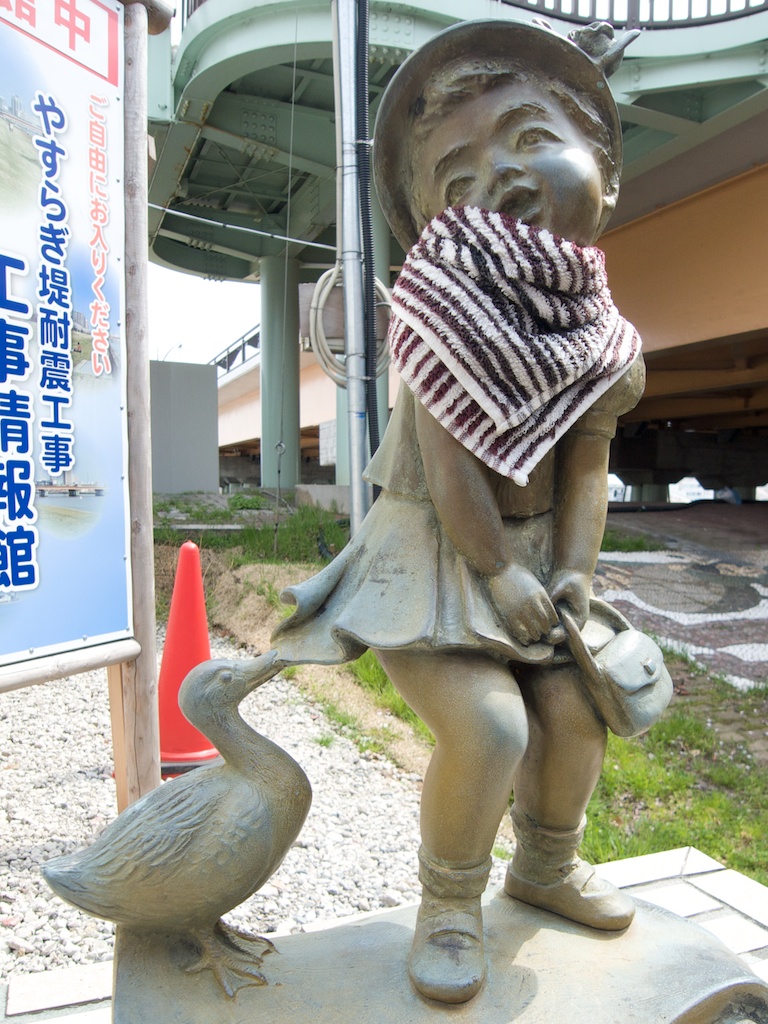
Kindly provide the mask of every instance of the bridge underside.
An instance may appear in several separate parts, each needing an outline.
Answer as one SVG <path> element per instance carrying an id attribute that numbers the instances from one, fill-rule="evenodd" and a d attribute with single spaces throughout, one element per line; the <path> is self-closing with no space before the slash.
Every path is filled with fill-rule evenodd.
<path id="1" fill-rule="evenodd" d="M 694 475 L 704 487 L 717 489 L 726 486 L 749 488 L 768 482 L 768 338 L 764 332 L 749 336 L 721 338 L 682 348 L 650 353 L 647 358 L 648 382 L 645 396 L 633 412 L 624 418 L 611 453 L 611 468 L 626 484 L 669 484 Z"/>

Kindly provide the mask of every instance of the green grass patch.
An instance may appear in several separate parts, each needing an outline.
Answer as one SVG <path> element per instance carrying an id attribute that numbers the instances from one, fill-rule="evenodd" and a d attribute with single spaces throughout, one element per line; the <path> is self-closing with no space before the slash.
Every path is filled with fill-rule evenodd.
<path id="1" fill-rule="evenodd" d="M 322 536 L 326 545 L 334 553 L 340 552 L 349 540 L 349 526 L 339 522 L 335 513 L 313 506 L 300 506 L 293 515 L 283 520 L 277 528 L 277 560 L 318 563 L 324 561 L 319 552 L 319 541 Z M 274 528 L 269 526 L 266 530 L 271 537 L 274 549 Z"/>
<path id="2" fill-rule="evenodd" d="M 335 513 L 311 506 L 301 506 L 295 513 L 283 516 L 276 527 L 272 525 L 257 526 L 247 525 L 238 530 L 220 531 L 202 529 L 190 531 L 199 547 L 228 553 L 233 567 L 256 563 L 301 562 L 321 566 L 325 561 L 320 552 L 320 539 L 334 553 L 340 552 L 349 540 L 349 530 L 345 520 L 339 521 Z M 186 537 L 185 532 L 174 528 L 161 519 L 154 532 L 155 542 L 179 546 Z M 215 510 L 216 512 L 232 518 L 228 510 Z M 201 522 L 212 523 L 212 518 Z"/>
<path id="3" fill-rule="evenodd" d="M 358 718 L 330 700 L 314 698 L 317 702 L 336 732 L 352 741 L 361 753 L 371 752 L 386 755 L 390 744 L 395 737 L 393 733 L 385 727 L 371 730 L 364 729 Z M 320 737 L 318 741 L 323 747 L 332 745 L 325 741 L 324 737 Z"/>
<path id="4" fill-rule="evenodd" d="M 254 493 L 246 492 L 239 492 L 229 497 L 227 503 L 228 510 L 231 512 L 257 510 L 265 509 L 271 507 L 271 502 L 266 496 L 258 492 Z"/>
<path id="5" fill-rule="evenodd" d="M 586 859 L 596 862 L 628 857 L 692 845 L 730 867 L 746 874 L 764 884 L 768 884 L 768 769 L 759 765 L 743 746 L 720 741 L 713 729 L 686 710 L 675 710 L 661 721 L 644 737 L 627 740 L 610 735 L 602 776 L 588 809 L 589 824 L 583 847 Z"/>
<path id="6" fill-rule="evenodd" d="M 262 579 L 256 587 L 256 593 L 264 598 L 269 606 L 275 611 L 286 617 L 292 613 L 293 609 L 286 607 L 281 600 L 280 592 L 271 580 Z"/>
<path id="7" fill-rule="evenodd" d="M 349 665 L 349 669 L 362 689 L 371 694 L 376 703 L 410 725 L 416 734 L 429 743 L 434 745 L 434 738 L 430 730 L 407 704 L 393 686 L 373 651 L 369 650 L 358 659 Z"/>
<path id="8" fill-rule="evenodd" d="M 684 668 L 693 676 L 703 677 L 708 676 L 713 680 L 717 678 L 712 674 L 699 662 L 686 652 L 669 646 L 661 641 L 656 635 L 652 636 L 662 651 L 665 663 L 671 671 L 673 667 L 680 666 Z M 733 688 L 724 680 L 720 681 L 733 693 Z"/>
<path id="9" fill-rule="evenodd" d="M 186 538 L 183 534 L 167 525 L 155 526 L 153 531 L 155 543 L 179 548 Z"/>
<path id="10" fill-rule="evenodd" d="M 153 513 L 156 521 L 160 524 L 176 521 L 187 521 L 197 524 L 217 524 L 233 522 L 233 516 L 230 510 L 206 499 L 206 495 L 190 493 L 153 500 Z"/>
<path id="11" fill-rule="evenodd" d="M 666 549 L 667 545 L 653 538 L 643 534 L 627 533 L 613 529 L 607 528 L 604 533 L 601 550 L 607 552 L 632 552 L 655 551 Z"/>

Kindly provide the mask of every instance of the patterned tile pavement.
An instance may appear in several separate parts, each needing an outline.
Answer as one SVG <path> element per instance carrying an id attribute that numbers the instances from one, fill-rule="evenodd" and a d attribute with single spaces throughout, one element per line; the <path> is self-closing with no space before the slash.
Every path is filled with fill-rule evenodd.
<path id="1" fill-rule="evenodd" d="M 768 503 L 733 505 L 709 502 L 657 511 L 610 512 L 609 526 L 620 531 L 646 533 L 668 546 L 663 551 L 602 553 L 595 582 L 596 593 L 612 603 L 638 627 L 653 634 L 665 644 L 681 650 L 743 689 L 768 680 Z"/>
<path id="2" fill-rule="evenodd" d="M 658 905 L 694 922 L 712 933 L 734 953 L 742 958 L 757 976 L 768 983 L 768 888 L 735 871 L 726 869 L 716 861 L 692 847 L 688 847 L 612 862 L 598 867 L 598 874 L 631 893 L 635 898 Z"/>

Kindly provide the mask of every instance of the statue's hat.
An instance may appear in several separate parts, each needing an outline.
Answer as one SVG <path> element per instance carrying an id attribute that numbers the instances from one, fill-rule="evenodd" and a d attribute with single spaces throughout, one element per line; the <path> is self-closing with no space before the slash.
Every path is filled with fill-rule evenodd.
<path id="1" fill-rule="evenodd" d="M 540 71 L 546 80 L 560 82 L 572 95 L 584 97 L 605 125 L 608 133 L 615 180 L 605 184 L 617 190 L 622 158 L 621 125 L 616 105 L 606 79 L 619 65 L 624 48 L 639 33 L 627 32 L 615 40 L 611 25 L 597 23 L 572 32 L 570 39 L 560 36 L 544 23 L 527 23 L 505 20 L 474 20 L 460 22 L 437 34 L 410 55 L 400 67 L 386 89 L 377 116 L 374 141 L 374 169 L 376 188 L 385 215 L 397 239 L 406 251 L 417 241 L 419 232 L 411 210 L 411 135 L 424 107 L 424 89 L 431 78 L 447 68 L 464 61 L 482 71 L 483 64 L 519 61 L 527 68 Z"/>

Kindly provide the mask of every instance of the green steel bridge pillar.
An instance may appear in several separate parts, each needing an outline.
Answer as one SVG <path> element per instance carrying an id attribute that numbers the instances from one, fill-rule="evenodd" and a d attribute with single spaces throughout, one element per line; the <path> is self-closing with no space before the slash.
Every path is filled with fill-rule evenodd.
<path id="1" fill-rule="evenodd" d="M 260 260 L 261 303 L 262 307 L 261 332 L 261 486 L 269 488 L 293 489 L 300 481 L 299 371 L 299 262 L 295 259 L 267 257 Z"/>

